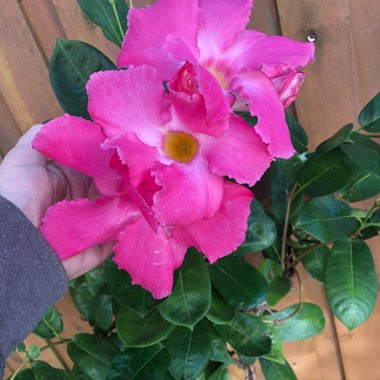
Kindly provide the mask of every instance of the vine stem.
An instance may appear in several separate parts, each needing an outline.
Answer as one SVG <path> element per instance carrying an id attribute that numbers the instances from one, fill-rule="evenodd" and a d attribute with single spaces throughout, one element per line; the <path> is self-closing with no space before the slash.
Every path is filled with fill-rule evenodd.
<path id="1" fill-rule="evenodd" d="M 380 138 L 380 134 L 363 134 L 363 136 L 365 136 L 369 138 Z"/>
<path id="2" fill-rule="evenodd" d="M 290 211 L 291 205 L 297 186 L 297 184 L 295 184 L 287 198 L 286 210 L 284 224 L 282 237 L 281 244 L 281 267 L 283 272 L 285 272 L 286 266 L 285 260 L 286 258 L 286 252 L 287 232 L 288 228 Z"/>
<path id="3" fill-rule="evenodd" d="M 13 374 L 11 378 L 10 379 L 10 380 L 14 380 L 19 373 L 25 366 L 28 363 L 29 359 L 30 358 L 26 357 L 21 364 Z"/>
<path id="4" fill-rule="evenodd" d="M 120 19 L 117 10 L 115 0 L 108 0 L 111 5 L 117 22 L 121 36 L 121 38 L 122 42 L 124 38 L 124 34 L 123 29 L 121 25 Z"/>
<path id="5" fill-rule="evenodd" d="M 66 344 L 72 341 L 70 340 L 72 339 L 62 339 L 62 340 L 55 342 L 50 343 L 42 347 L 40 350 L 42 352 L 46 350 L 52 348 L 50 347 L 56 346 L 62 344 Z"/>
<path id="6" fill-rule="evenodd" d="M 275 324 L 281 323 L 295 316 L 301 309 L 303 297 L 303 291 L 302 282 L 299 274 L 297 270 L 295 268 L 294 270 L 298 281 L 299 287 L 299 302 L 296 308 L 292 313 L 285 317 L 281 319 L 277 320 L 274 321 Z"/>
<path id="7" fill-rule="evenodd" d="M 314 251 L 316 249 L 327 245 L 330 243 L 320 243 L 312 246 L 307 249 L 304 250 L 301 255 L 296 258 L 290 265 L 289 268 L 293 268 L 306 256 Z"/>

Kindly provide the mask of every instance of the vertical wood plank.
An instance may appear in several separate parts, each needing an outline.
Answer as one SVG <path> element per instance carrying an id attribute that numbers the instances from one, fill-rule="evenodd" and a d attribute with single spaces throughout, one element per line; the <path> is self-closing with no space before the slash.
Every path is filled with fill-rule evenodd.
<path id="1" fill-rule="evenodd" d="M 17 2 L 14 1 L 0 0 L 1 17 L 0 22 L 0 86 L 2 95 L 6 102 L 8 107 L 21 130 L 24 132 L 33 124 L 57 116 L 60 112 L 58 105 L 55 101 L 48 79 L 48 72 L 43 58 L 38 47 L 35 42 Z"/>

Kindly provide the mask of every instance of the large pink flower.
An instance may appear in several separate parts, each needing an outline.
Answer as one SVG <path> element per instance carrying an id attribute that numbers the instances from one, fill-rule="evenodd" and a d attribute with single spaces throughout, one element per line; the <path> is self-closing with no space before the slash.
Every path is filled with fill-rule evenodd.
<path id="1" fill-rule="evenodd" d="M 151 67 L 142 66 L 128 70 L 100 72 L 92 75 L 88 83 L 89 109 L 93 122 L 66 115 L 47 123 L 36 137 L 33 144 L 36 149 L 55 160 L 92 177 L 100 195 L 96 200 L 81 199 L 71 202 L 63 201 L 50 208 L 44 218 L 41 230 L 60 258 L 65 259 L 95 244 L 116 241 L 114 262 L 130 273 L 133 281 L 147 289 L 158 299 L 170 294 L 173 283 L 173 271 L 181 265 L 187 248 L 193 246 L 205 254 L 211 263 L 230 253 L 244 240 L 252 193 L 244 187 L 227 181 L 222 177 L 228 176 L 240 183 L 254 184 L 268 167 L 272 159 L 265 144 L 253 128 L 236 116 L 229 117 L 227 128 L 224 122 L 210 128 L 206 120 L 205 106 L 201 96 L 194 96 L 193 105 L 183 101 L 163 87 L 158 71 Z"/>
<path id="2" fill-rule="evenodd" d="M 191 75 L 196 86 L 192 91 L 200 93 L 205 100 L 207 112 L 207 121 L 210 127 L 225 122 L 232 103 L 234 110 L 250 110 L 251 114 L 259 117 L 255 129 L 265 143 L 269 143 L 269 151 L 273 157 L 289 158 L 294 152 L 285 120 L 284 107 L 289 105 L 295 98 L 305 75 L 298 69 L 314 60 L 314 45 L 276 36 L 270 36 L 251 30 L 244 30 L 248 22 L 253 0 L 158 0 L 156 4 L 142 9 L 131 9 L 128 16 L 128 29 L 118 61 L 118 67 L 146 64 L 158 68 L 164 80 L 170 82 L 179 70 L 189 63 L 193 65 L 192 70 L 181 70 L 186 79 Z"/>

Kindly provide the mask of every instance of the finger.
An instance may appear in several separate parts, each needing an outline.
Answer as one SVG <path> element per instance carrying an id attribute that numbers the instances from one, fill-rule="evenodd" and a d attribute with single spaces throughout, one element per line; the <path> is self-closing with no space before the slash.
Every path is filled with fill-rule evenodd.
<path id="1" fill-rule="evenodd" d="M 7 155 L 4 160 L 16 165 L 45 165 L 48 158 L 37 151 L 32 147 L 32 142 L 34 138 L 44 125 L 41 124 L 36 124 L 31 127 L 19 140 L 15 146 Z"/>
<path id="2" fill-rule="evenodd" d="M 101 246 L 97 246 L 90 248 L 79 254 L 63 261 L 61 261 L 66 271 L 67 275 L 69 279 L 73 279 L 87 272 L 101 264 L 111 255 L 113 246 L 116 243 L 112 242 Z"/>

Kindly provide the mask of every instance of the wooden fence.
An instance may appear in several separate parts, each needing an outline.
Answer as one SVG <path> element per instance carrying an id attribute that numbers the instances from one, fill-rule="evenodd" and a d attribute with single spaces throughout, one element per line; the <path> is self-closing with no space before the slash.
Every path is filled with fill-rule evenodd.
<path id="1" fill-rule="evenodd" d="M 300 40 L 306 40 L 309 34 L 316 35 L 316 63 L 307 68 L 307 78 L 295 105 L 295 111 L 301 123 L 308 132 L 313 147 L 346 123 L 356 121 L 358 112 L 380 89 L 380 0 L 256 0 L 251 26 L 269 34 L 282 34 Z M 49 86 L 48 73 L 48 64 L 55 42 L 55 37 L 83 40 L 94 45 L 115 61 L 118 49 L 103 38 L 102 33 L 84 18 L 75 0 L 0 0 L 0 154 L 5 154 L 32 124 L 60 115 L 61 111 Z M 350 334 L 328 311 L 323 287 L 315 283 L 303 273 L 302 278 L 306 300 L 316 302 L 324 308 L 327 323 L 323 332 L 314 338 L 285 345 L 286 355 L 300 380 L 371 380 L 380 379 L 380 363 L 378 359 L 378 343 L 380 339 L 380 301 L 368 322 Z M 67 336 L 88 329 L 72 305 L 71 300 L 67 297 L 57 304 L 67 327 L 62 335 Z M 71 365 L 64 348 L 58 346 L 54 351 L 44 352 L 43 359 L 58 367 L 67 367 Z M 12 354 L 7 363 L 7 374 L 12 373 L 21 361 L 17 354 Z M 379 269 L 380 267 L 380 243 L 379 239 L 370 243 Z M 38 337 L 30 336 L 27 340 L 28 344 L 36 343 L 45 344 Z M 243 379 L 243 373 L 233 370 L 232 379 Z M 291 294 L 286 301 L 289 305 L 297 294 Z M 134 1 L 140 5 L 149 1 Z M 256 378 L 262 379 L 260 372 Z"/>

